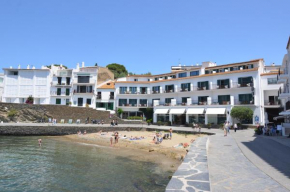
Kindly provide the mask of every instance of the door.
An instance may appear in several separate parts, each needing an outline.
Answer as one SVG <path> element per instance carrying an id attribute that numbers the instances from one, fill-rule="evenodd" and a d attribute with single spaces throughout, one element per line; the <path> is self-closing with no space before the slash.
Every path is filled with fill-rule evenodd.
<path id="1" fill-rule="evenodd" d="M 66 77 L 66 84 L 69 85 L 70 85 L 70 77 Z"/>
<path id="2" fill-rule="evenodd" d="M 275 97 L 273 96 L 269 96 L 269 103 L 272 105 L 274 105 Z"/>
<path id="3" fill-rule="evenodd" d="M 78 106 L 83 106 L 83 98 L 78 98 Z"/>
<path id="4" fill-rule="evenodd" d="M 69 96 L 70 94 L 70 89 L 68 87 L 66 90 L 66 96 Z"/>

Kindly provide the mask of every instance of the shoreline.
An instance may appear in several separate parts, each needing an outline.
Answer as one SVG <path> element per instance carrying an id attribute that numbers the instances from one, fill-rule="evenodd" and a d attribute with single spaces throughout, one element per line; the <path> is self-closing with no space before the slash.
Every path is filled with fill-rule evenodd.
<path id="1" fill-rule="evenodd" d="M 67 142 L 71 142 L 88 146 L 102 148 L 108 152 L 112 152 L 111 149 L 117 155 L 140 161 L 156 163 L 165 170 L 170 171 L 172 174 L 172 176 L 182 162 L 181 159 L 184 159 L 186 155 L 186 151 L 190 147 L 184 148 L 174 148 L 172 144 L 176 145 L 182 141 L 191 145 L 190 140 L 198 138 L 198 135 L 188 134 L 182 134 L 174 133 L 172 140 L 165 140 L 160 144 L 155 144 L 150 140 L 154 137 L 151 138 L 154 132 L 142 131 L 119 131 L 120 135 L 125 135 L 133 136 L 140 135 L 138 136 L 144 135 L 145 139 L 139 140 L 119 139 L 119 142 L 116 144 L 110 145 L 110 139 L 112 132 L 107 132 L 105 137 L 99 133 L 94 133 L 83 135 L 77 135 L 77 134 L 61 136 L 51 136 L 51 138 Z M 204 135 L 200 135 L 201 138 Z"/>

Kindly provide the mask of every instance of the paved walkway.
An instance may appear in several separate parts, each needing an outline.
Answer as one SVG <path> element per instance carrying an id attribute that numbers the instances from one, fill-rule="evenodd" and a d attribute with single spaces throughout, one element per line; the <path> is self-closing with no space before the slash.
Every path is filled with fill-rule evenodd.
<path id="1" fill-rule="evenodd" d="M 195 142 L 191 144 L 189 151 L 185 158 L 183 162 L 178 168 L 178 169 L 174 174 L 168 185 L 167 184 L 166 192 L 174 192 L 178 191 L 183 192 L 206 191 L 210 191 L 209 173 L 208 169 L 207 160 L 207 155 L 206 144 L 208 140 L 208 137 L 201 137 L 197 138 Z"/>
<path id="2" fill-rule="evenodd" d="M 211 130 L 211 132 L 215 132 L 217 134 L 209 137 L 208 163 L 211 185 L 211 190 L 215 192 L 235 191 L 239 192 L 250 191 L 270 191 L 289 192 L 286 188 L 266 174 L 254 165 L 244 154 L 239 147 L 241 145 L 236 142 L 234 138 L 242 134 L 243 131 L 239 131 L 236 133 L 232 132 L 226 137 L 223 136 L 223 130 Z M 244 132 L 251 132 L 254 130 L 248 130 Z"/>
<path id="3" fill-rule="evenodd" d="M 289 190 L 290 190 L 290 139 L 285 137 L 259 136 L 254 136 L 252 131 L 244 130 L 237 133 L 232 132 L 231 136 L 236 140 L 236 142 L 243 153 L 250 161 L 262 171 Z"/>

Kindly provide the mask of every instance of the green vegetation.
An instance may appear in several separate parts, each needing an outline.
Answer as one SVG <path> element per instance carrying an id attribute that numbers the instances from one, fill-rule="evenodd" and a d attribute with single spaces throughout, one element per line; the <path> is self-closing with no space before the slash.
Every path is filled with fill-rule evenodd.
<path id="1" fill-rule="evenodd" d="M 118 108 L 117 112 L 119 116 L 120 117 L 123 112 L 123 109 L 122 108 Z"/>
<path id="2" fill-rule="evenodd" d="M 118 78 L 124 77 L 128 75 L 128 71 L 126 70 L 125 66 L 120 64 L 114 63 L 110 64 L 109 63 L 106 67 L 111 71 L 115 74 L 114 75 L 115 79 Z"/>
<path id="3" fill-rule="evenodd" d="M 14 118 L 18 115 L 18 111 L 14 109 L 12 109 L 8 112 L 7 116 L 11 119 L 9 120 L 14 120 Z"/>
<path id="4" fill-rule="evenodd" d="M 230 115 L 234 118 L 240 121 L 241 122 L 245 120 L 251 120 L 253 117 L 253 113 L 252 109 L 251 109 L 247 107 L 233 107 L 232 111 L 231 109 L 231 113 Z"/>
<path id="5" fill-rule="evenodd" d="M 138 116 L 131 116 L 126 119 L 133 120 L 142 120 L 142 117 Z"/>
<path id="6" fill-rule="evenodd" d="M 152 119 L 148 119 L 147 121 L 148 125 L 150 125 L 152 121 Z"/>
<path id="7" fill-rule="evenodd" d="M 31 94 L 26 100 L 26 102 L 24 103 L 29 104 L 33 104 L 34 100 L 34 99 Z"/>

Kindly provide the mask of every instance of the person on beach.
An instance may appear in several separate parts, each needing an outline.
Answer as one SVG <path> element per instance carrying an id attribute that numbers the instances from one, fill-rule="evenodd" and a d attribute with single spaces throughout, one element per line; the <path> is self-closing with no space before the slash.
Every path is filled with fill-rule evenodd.
<path id="1" fill-rule="evenodd" d="M 173 131 L 171 127 L 169 131 L 170 132 L 169 136 L 171 141 L 172 138 L 172 131 Z"/>
<path id="2" fill-rule="evenodd" d="M 227 130 L 229 134 L 230 132 L 230 125 L 231 127 L 229 120 L 227 123 Z"/>
<path id="3" fill-rule="evenodd" d="M 237 124 L 235 122 L 234 126 L 234 130 L 236 133 L 237 128 Z"/>
<path id="4" fill-rule="evenodd" d="M 104 121 L 102 119 L 101 122 L 102 126 L 104 123 Z"/>
<path id="5" fill-rule="evenodd" d="M 197 124 L 199 131 L 199 135 L 201 132 L 201 127 L 198 125 Z"/>
<path id="6" fill-rule="evenodd" d="M 225 122 L 224 125 L 224 136 L 227 136 L 227 122 Z"/>
<path id="7" fill-rule="evenodd" d="M 115 132 L 114 137 L 115 135 L 115 144 L 119 143 L 118 142 L 118 132 Z"/>
<path id="8" fill-rule="evenodd" d="M 84 135 L 86 135 L 87 131 L 86 133 L 86 129 L 84 132 Z"/>
<path id="9" fill-rule="evenodd" d="M 39 146 L 40 148 L 42 144 L 42 140 L 40 139 L 38 139 Z"/>

